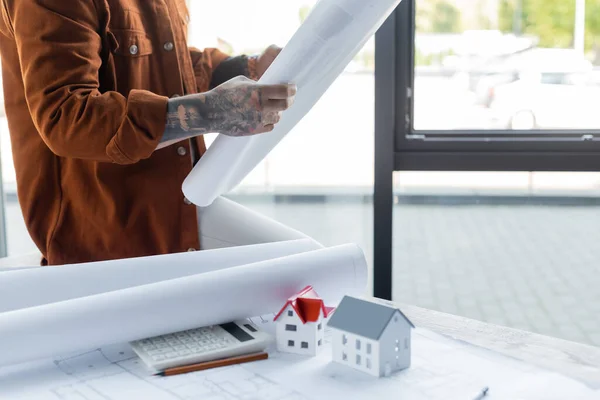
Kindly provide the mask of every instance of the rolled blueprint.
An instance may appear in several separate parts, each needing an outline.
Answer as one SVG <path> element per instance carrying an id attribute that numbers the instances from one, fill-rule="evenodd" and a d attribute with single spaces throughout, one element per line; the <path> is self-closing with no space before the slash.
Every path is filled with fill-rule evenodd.
<path id="1" fill-rule="evenodd" d="M 239 319 L 277 312 L 289 297 L 311 284 L 327 304 L 336 305 L 345 294 L 363 295 L 367 284 L 367 264 L 363 253 L 357 245 L 344 245 L 211 272 L 35 307 L 0 314 L 0 366 L 14 364 L 76 351 L 83 351 L 116 343 L 121 343 L 198 327 L 224 323 Z"/>
<path id="2" fill-rule="evenodd" d="M 192 275 L 315 250 L 320 247 L 313 240 L 305 239 L 197 252 L 191 252 L 88 263 L 30 269 L 3 273 L 0 279 L 0 313 L 123 289 Z"/>
<path id="3" fill-rule="evenodd" d="M 281 120 L 272 132 L 250 137 L 230 137 L 220 134 L 184 182 L 182 188 L 185 196 L 195 204 L 202 207 L 208 206 L 219 196 L 235 188 L 297 124 L 312 108 L 346 67 L 368 40 L 397 6 L 401 0 L 320 0 L 306 20 L 261 79 L 260 83 L 268 84 L 287 83 L 295 83 L 299 89 L 293 106 L 284 112 Z"/>

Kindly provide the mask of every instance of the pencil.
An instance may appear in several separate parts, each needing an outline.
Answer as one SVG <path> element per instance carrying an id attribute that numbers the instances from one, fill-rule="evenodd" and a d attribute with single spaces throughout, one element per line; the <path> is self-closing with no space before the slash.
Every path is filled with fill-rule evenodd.
<path id="1" fill-rule="evenodd" d="M 157 374 L 160 376 L 170 376 L 205 370 L 215 368 L 239 364 L 268 359 L 268 353 L 264 352 L 246 355 L 239 356 L 206 362 L 184 366 L 179 367 L 169 368 Z"/>

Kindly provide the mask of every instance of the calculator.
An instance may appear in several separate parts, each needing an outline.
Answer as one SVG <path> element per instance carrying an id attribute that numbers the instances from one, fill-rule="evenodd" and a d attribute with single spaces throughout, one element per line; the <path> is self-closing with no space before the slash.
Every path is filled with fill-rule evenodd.
<path id="1" fill-rule="evenodd" d="M 273 341 L 273 337 L 260 329 L 254 324 L 247 320 L 243 320 L 224 324 L 205 327 L 135 341 L 130 343 L 134 351 L 151 370 L 160 371 L 170 368 L 261 352 L 265 350 Z"/>

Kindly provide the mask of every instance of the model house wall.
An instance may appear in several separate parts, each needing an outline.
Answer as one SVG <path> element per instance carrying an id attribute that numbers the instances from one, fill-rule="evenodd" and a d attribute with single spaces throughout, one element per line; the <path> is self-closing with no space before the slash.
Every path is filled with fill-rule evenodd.
<path id="1" fill-rule="evenodd" d="M 371 301 L 345 296 L 336 311 L 327 323 L 332 330 L 332 353 L 333 361 L 374 376 L 388 376 L 395 372 L 409 367 L 411 363 L 411 330 L 414 326 L 399 309 L 395 307 L 392 303 L 376 300 Z"/>
<path id="2" fill-rule="evenodd" d="M 288 305 L 278 319 L 276 323 L 276 327 L 277 347 L 278 351 L 304 355 L 315 355 L 324 342 L 324 326 L 322 312 L 317 322 L 309 322 L 303 323 L 291 305 Z"/>
<path id="3" fill-rule="evenodd" d="M 405 319 L 397 312 L 390 321 L 388 325 L 381 336 L 379 343 L 381 351 L 380 366 L 379 364 L 380 376 L 387 376 L 397 371 L 410 367 L 411 361 L 411 327 Z"/>
<path id="4" fill-rule="evenodd" d="M 357 369 L 374 376 L 380 376 L 380 357 L 379 344 L 376 340 L 372 340 L 364 337 L 344 332 L 336 329 L 332 333 L 332 341 L 333 361 L 337 362 L 346 366 Z"/>

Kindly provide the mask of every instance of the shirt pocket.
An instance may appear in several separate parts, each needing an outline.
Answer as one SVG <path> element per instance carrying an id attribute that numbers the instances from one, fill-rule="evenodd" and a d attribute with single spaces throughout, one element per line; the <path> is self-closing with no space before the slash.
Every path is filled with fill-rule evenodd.
<path id="1" fill-rule="evenodd" d="M 108 33 L 114 38 L 112 51 L 114 63 L 117 90 L 126 96 L 133 89 L 153 90 L 153 72 L 153 41 L 145 32 L 136 30 L 122 29 L 118 29 L 112 28 Z"/>

